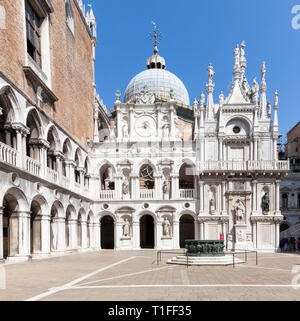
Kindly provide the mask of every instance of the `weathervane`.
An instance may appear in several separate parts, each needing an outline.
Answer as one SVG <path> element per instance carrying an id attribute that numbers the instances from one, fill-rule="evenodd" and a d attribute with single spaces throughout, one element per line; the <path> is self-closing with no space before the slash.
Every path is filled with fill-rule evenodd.
<path id="1" fill-rule="evenodd" d="M 162 34 L 158 28 L 157 29 L 157 25 L 155 21 L 154 23 L 152 20 L 153 28 L 153 33 L 151 33 L 149 34 L 149 38 L 150 40 L 154 39 L 154 40 L 153 44 L 155 48 L 154 47 L 154 52 L 156 53 L 158 52 L 157 45 L 158 45 L 161 43 L 158 41 L 162 40 Z"/>

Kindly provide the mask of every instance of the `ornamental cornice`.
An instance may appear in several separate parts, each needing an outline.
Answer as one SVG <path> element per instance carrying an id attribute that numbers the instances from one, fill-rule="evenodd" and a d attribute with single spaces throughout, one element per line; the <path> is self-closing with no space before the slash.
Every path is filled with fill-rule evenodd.
<path id="1" fill-rule="evenodd" d="M 251 216 L 250 218 L 251 222 L 277 222 L 277 223 L 281 221 L 282 221 L 283 217 L 284 216 L 275 215 L 277 216 L 271 215 L 265 215 L 263 216 Z"/>
<path id="2" fill-rule="evenodd" d="M 22 134 L 25 135 L 29 135 L 30 133 L 30 128 L 21 123 L 17 122 L 12 122 L 14 123 L 9 123 L 4 126 L 4 129 L 12 129 L 18 131 Z"/>
<path id="3" fill-rule="evenodd" d="M 213 216 L 209 215 L 211 216 L 198 216 L 198 222 L 202 223 L 207 222 L 218 222 L 225 223 L 229 221 L 229 217 L 227 216 Z"/>

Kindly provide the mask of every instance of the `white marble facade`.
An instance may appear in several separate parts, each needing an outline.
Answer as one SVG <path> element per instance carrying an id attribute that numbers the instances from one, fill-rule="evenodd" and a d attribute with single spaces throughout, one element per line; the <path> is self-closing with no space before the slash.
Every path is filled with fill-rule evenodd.
<path id="1" fill-rule="evenodd" d="M 278 95 L 276 91 L 272 117 L 271 105 L 266 99 L 266 64 L 262 65 L 260 87 L 255 79 L 250 87 L 245 75 L 246 61 L 243 43 L 234 50 L 234 65 L 232 89 L 226 98 L 221 92 L 218 103 L 214 102 L 214 71 L 211 64 L 208 68 L 207 97 L 202 93 L 199 101 L 195 100 L 192 107 L 188 105 L 188 94 L 183 84 L 176 76 L 165 70 L 165 61 L 156 52 L 148 61 L 148 70 L 134 80 L 134 86 L 129 85 L 122 102 L 119 90 L 111 118 L 115 119 L 115 126 L 111 127 L 105 106 L 96 97 L 94 118 L 95 130 L 94 139 L 89 141 L 89 151 L 80 146 L 56 124 L 35 108 L 26 106 L 26 98 L 4 79 L 0 78 L 1 92 L 11 103 L 0 108 L 5 124 L 3 134 L 5 142 L 0 143 L 0 258 L 19 260 L 35 257 L 63 254 L 72 251 L 81 251 L 113 248 L 118 250 L 147 248 L 164 249 L 179 249 L 187 238 L 206 239 L 217 239 L 224 237 L 227 249 L 255 249 L 263 251 L 276 251 L 279 241 L 279 225 L 282 218 L 280 207 L 280 180 L 290 167 L 287 161 L 277 161 L 276 143 L 278 138 Z M 179 109 L 190 111 L 192 118 L 192 139 L 188 139 L 179 124 L 182 119 Z M 269 199 L 269 208 L 263 210 L 262 199 L 266 194 Z"/>

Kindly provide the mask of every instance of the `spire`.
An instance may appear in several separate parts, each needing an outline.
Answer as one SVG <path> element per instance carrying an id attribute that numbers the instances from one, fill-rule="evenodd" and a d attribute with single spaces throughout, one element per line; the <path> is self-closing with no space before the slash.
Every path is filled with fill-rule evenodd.
<path id="1" fill-rule="evenodd" d="M 194 125 L 194 139 L 196 139 L 198 135 L 199 131 L 198 120 L 199 115 L 198 106 L 198 102 L 196 98 L 195 99 L 193 103 L 194 111 L 194 116 L 195 120 Z"/>
<path id="2" fill-rule="evenodd" d="M 221 92 L 221 93 L 219 97 L 219 103 L 220 107 L 222 107 L 224 103 L 224 95 L 222 91 Z"/>
<path id="3" fill-rule="evenodd" d="M 153 30 L 152 33 L 149 34 L 149 39 L 151 40 L 155 40 L 153 41 L 154 51 L 153 49 L 154 55 L 147 59 L 147 68 L 150 69 L 165 69 L 166 65 L 165 60 L 164 58 L 159 56 L 158 54 L 159 50 L 158 49 L 158 45 L 160 44 L 160 40 L 162 40 L 162 34 L 157 27 L 157 24 L 154 22 L 152 22 L 153 26 Z"/>
<path id="4" fill-rule="evenodd" d="M 212 64 L 210 63 L 207 69 L 208 73 L 208 82 L 206 86 L 207 92 L 207 99 L 206 118 L 208 120 L 214 120 L 214 109 L 213 94 L 215 85 L 213 82 L 213 78 L 215 74 Z"/>
<path id="5" fill-rule="evenodd" d="M 243 79 L 243 77 L 245 74 L 245 70 L 247 66 L 247 61 L 245 55 L 245 41 L 242 41 L 241 45 L 240 46 L 240 61 L 241 75 L 242 75 L 241 79 Z"/>
<path id="6" fill-rule="evenodd" d="M 234 81 L 236 81 L 240 79 L 241 70 L 240 67 L 240 52 L 239 45 L 237 45 L 234 51 L 234 59 L 235 61 L 233 71 Z"/>
<path id="7" fill-rule="evenodd" d="M 260 95 L 260 117 L 263 119 L 267 118 L 267 101 L 266 94 L 267 88 L 265 76 L 266 74 L 266 66 L 265 62 L 262 63 L 261 72 L 261 76 Z"/>
<path id="8" fill-rule="evenodd" d="M 273 108 L 274 110 L 273 128 L 273 132 L 278 132 L 278 107 L 279 109 L 278 102 L 278 92 L 276 89 L 275 93 L 274 104 Z"/>

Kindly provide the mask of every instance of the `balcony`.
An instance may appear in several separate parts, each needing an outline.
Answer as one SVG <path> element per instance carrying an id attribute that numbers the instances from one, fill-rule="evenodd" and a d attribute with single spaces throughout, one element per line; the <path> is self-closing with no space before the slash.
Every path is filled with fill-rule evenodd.
<path id="1" fill-rule="evenodd" d="M 11 165 L 13 166 L 17 166 L 17 160 L 18 154 L 17 150 L 16 150 L 9 146 L 5 144 L 0 142 L 0 161 Z"/>
<path id="2" fill-rule="evenodd" d="M 47 168 L 47 177 L 49 181 L 56 184 L 58 179 L 58 175 L 57 171 L 50 169 L 52 168 Z"/>
<path id="3" fill-rule="evenodd" d="M 194 199 L 195 191 L 194 189 L 180 189 L 179 192 L 180 199 Z"/>
<path id="4" fill-rule="evenodd" d="M 289 171 L 289 161 L 280 161 L 276 160 L 274 161 L 250 160 L 248 161 L 207 161 L 199 163 L 199 172 L 212 171 Z"/>
<path id="5" fill-rule="evenodd" d="M 113 200 L 115 197 L 115 191 L 113 190 L 101 190 L 100 193 L 100 199 L 103 200 Z"/>
<path id="6" fill-rule="evenodd" d="M 140 199 L 154 199 L 154 189 L 141 189 L 140 192 Z"/>
<path id="7" fill-rule="evenodd" d="M 41 167 L 40 163 L 39 163 L 31 158 L 26 156 L 26 171 L 33 175 L 38 176 L 40 176 Z"/>

